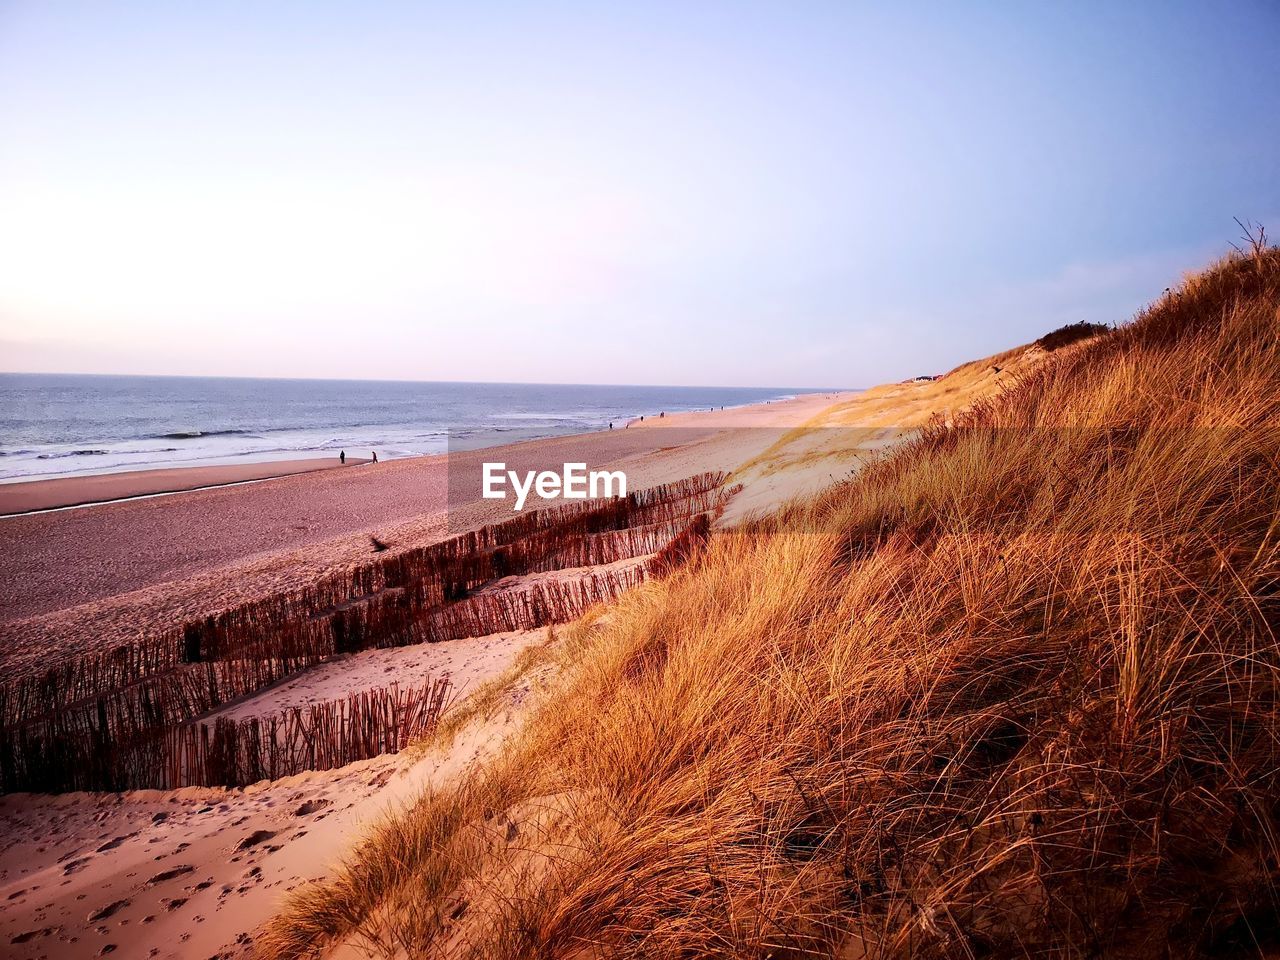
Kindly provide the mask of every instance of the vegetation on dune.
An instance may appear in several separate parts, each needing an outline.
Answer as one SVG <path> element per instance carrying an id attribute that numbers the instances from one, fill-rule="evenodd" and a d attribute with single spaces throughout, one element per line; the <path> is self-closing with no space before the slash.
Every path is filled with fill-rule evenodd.
<path id="1" fill-rule="evenodd" d="M 1088 338 L 1100 335 L 1107 332 L 1109 328 L 1104 325 L 1082 321 L 1064 325 L 1037 339 L 1034 343 L 1047 351 L 1053 351 Z"/>
<path id="2" fill-rule="evenodd" d="M 498 757 L 379 828 L 331 881 L 299 891 L 270 933 L 276 957 L 306 956 L 354 935 L 390 955 L 478 957 L 1192 956 L 1258 952 L 1280 947 L 1276 900 L 1280 743 L 1280 493 L 1280 252 L 1259 247 L 1187 280 L 1126 325 L 1054 358 L 950 426 L 940 423 L 854 480 L 741 534 L 718 534 L 694 564 L 622 598 L 604 619 L 566 632 L 561 684 Z"/>

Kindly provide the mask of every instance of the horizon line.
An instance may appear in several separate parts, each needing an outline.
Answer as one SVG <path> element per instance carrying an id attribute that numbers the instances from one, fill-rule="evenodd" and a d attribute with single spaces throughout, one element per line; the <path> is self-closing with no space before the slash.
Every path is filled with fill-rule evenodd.
<path id="1" fill-rule="evenodd" d="M 366 377 L 276 376 L 221 374 L 171 374 L 50 371 L 18 371 L 0 370 L 0 376 L 109 377 L 171 379 L 234 380 L 366 383 L 445 384 L 468 385 L 604 387 L 628 387 L 682 389 L 796 390 L 815 393 L 834 392 L 863 391 L 865 387 L 808 386 L 654 383 L 624 383 L 545 381 L 473 380 L 445 380 Z"/>

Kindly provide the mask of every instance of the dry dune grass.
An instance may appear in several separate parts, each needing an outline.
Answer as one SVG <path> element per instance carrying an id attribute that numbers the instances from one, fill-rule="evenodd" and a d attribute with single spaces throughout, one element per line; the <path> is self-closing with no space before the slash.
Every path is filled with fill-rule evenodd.
<path id="1" fill-rule="evenodd" d="M 952 427 L 937 424 L 899 452 L 815 501 L 738 534 L 719 534 L 699 562 L 623 598 L 605 619 L 566 631 L 562 683 L 498 758 L 377 830 L 329 883 L 298 892 L 270 933 L 275 957 L 306 956 L 355 937 L 386 956 L 541 957 L 1175 956 L 1256 954 L 1280 947 L 1275 894 L 1280 763 L 1280 528 L 1276 482 L 1280 448 L 1280 252 L 1262 250 L 1216 264 L 1118 330 L 1039 365 L 997 400 L 977 406 Z"/>
<path id="2" fill-rule="evenodd" d="M 834 404 L 779 438 L 768 449 L 733 471 L 732 480 L 744 486 L 746 492 L 732 502 L 720 526 L 740 523 L 748 517 L 773 511 L 780 502 L 809 497 L 865 464 L 873 462 L 936 420 L 952 422 L 975 404 L 1005 392 L 1047 360 L 1076 350 L 1108 329 L 1094 324 L 1073 324 L 1056 330 L 1031 344 L 1007 350 L 996 355 L 962 364 L 937 380 L 890 383 L 867 389 L 850 399 Z"/>

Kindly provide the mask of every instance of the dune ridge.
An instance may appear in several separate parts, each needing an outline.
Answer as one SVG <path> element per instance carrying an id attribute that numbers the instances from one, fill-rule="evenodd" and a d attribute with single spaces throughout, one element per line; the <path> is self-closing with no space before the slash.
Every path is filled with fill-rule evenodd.
<path id="1" fill-rule="evenodd" d="M 1187 956 L 1266 952 L 1278 948 L 1276 798 L 1280 793 L 1280 526 L 1276 479 L 1280 453 L 1280 252 L 1258 246 L 1189 278 L 1121 328 L 1046 359 L 991 398 L 926 424 L 919 435 L 824 494 L 712 541 L 699 561 L 578 624 L 555 652 L 562 676 L 503 749 L 382 823 L 328 880 L 295 890 L 261 946 L 268 957 L 306 957 L 361 947 L 381 956 L 511 957 L 716 957 Z"/>

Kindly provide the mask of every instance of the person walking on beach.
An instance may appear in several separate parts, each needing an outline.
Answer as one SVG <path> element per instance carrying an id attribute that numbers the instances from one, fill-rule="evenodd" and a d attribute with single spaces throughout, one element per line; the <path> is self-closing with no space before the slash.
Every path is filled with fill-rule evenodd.
<path id="1" fill-rule="evenodd" d="M 345 450 L 340 451 L 340 464 L 345 465 Z"/>
<path id="2" fill-rule="evenodd" d="M 376 450 L 372 452 L 372 463 L 376 464 L 378 461 L 377 457 Z"/>

